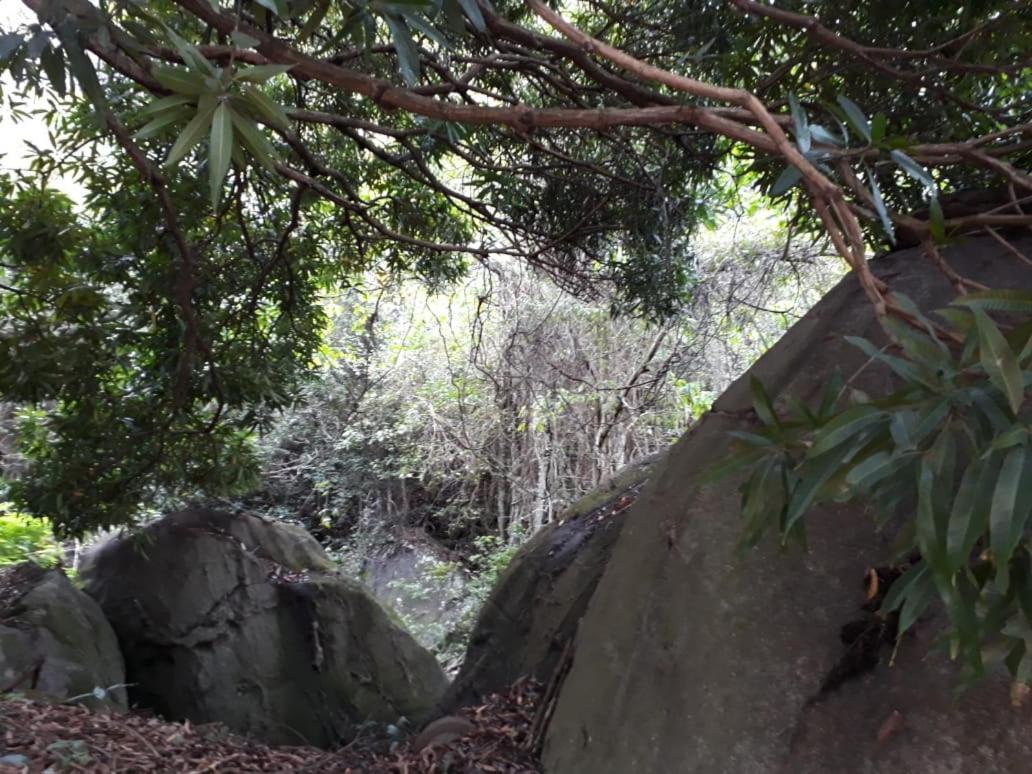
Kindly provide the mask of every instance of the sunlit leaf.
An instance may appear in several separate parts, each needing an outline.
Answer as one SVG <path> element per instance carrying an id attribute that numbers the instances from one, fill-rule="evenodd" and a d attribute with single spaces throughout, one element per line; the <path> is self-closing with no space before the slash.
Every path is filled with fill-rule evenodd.
<path id="1" fill-rule="evenodd" d="M 214 104 L 196 112 L 194 117 L 185 127 L 172 147 L 165 162 L 166 166 L 171 167 L 178 163 L 205 135 L 209 129 L 214 111 Z"/>
<path id="2" fill-rule="evenodd" d="M 900 150 L 894 150 L 889 153 L 891 157 L 904 172 L 923 185 L 929 192 L 934 193 L 937 189 L 937 185 L 931 175 L 926 169 Z"/>
<path id="3" fill-rule="evenodd" d="M 212 119 L 209 146 L 209 182 L 211 199 L 213 208 L 217 208 L 221 193 L 222 186 L 231 164 L 233 141 L 233 125 L 231 117 L 231 110 L 225 101 L 219 103 L 214 112 Z"/>

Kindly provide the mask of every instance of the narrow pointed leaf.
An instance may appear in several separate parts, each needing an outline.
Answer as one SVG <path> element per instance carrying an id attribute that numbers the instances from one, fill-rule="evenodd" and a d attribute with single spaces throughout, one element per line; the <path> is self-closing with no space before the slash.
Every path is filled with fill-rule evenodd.
<path id="1" fill-rule="evenodd" d="M 876 177 L 868 167 L 867 172 L 868 181 L 870 185 L 872 197 L 878 215 L 890 244 L 895 245 L 896 240 L 894 226 L 883 199 L 881 191 Z"/>
<path id="2" fill-rule="evenodd" d="M 233 128 L 230 109 L 226 102 L 220 102 L 212 117 L 209 147 L 209 180 L 211 200 L 213 208 L 217 208 L 223 184 L 231 164 L 233 141 Z"/>
<path id="3" fill-rule="evenodd" d="M 165 111 L 194 104 L 196 101 L 195 97 L 179 94 L 175 94 L 170 96 L 154 100 L 146 105 L 139 113 L 140 118 L 148 118 L 156 116 Z"/>
<path id="4" fill-rule="evenodd" d="M 978 307 L 973 308 L 981 348 L 980 357 L 982 365 L 992 381 L 1005 395 L 1013 413 L 1017 415 L 1024 400 L 1024 378 L 1015 355 L 1000 330 L 988 315 Z"/>
<path id="5" fill-rule="evenodd" d="M 791 115 L 793 121 L 796 140 L 799 149 L 804 153 L 808 152 L 811 147 L 811 136 L 806 114 L 795 95 L 790 93 L 788 97 Z"/>
<path id="6" fill-rule="evenodd" d="M 870 144 L 871 138 L 871 128 L 868 120 L 863 111 L 852 101 L 846 97 L 838 95 L 837 100 L 845 115 L 849 124 Z"/>
<path id="7" fill-rule="evenodd" d="M 234 76 L 232 80 L 237 81 L 253 83 L 263 83 L 278 75 L 284 74 L 290 71 L 294 65 L 267 64 L 265 65 L 256 65 L 239 70 Z"/>
<path id="8" fill-rule="evenodd" d="M 486 23 L 484 17 L 478 4 L 478 0 L 458 0 L 459 4 L 477 31 L 483 33 L 486 29 Z"/>
<path id="9" fill-rule="evenodd" d="M 210 126 L 213 109 L 201 109 L 182 131 L 170 151 L 165 163 L 166 167 L 171 167 L 178 163 L 204 136 Z"/>
<path id="10" fill-rule="evenodd" d="M 773 185 L 770 192 L 770 196 L 779 196 L 783 194 L 798 183 L 802 179 L 802 174 L 798 168 L 790 165 L 782 172 Z"/>
<path id="11" fill-rule="evenodd" d="M 947 555 L 950 568 L 954 571 L 965 565 L 979 537 L 986 531 L 988 524 L 989 507 L 998 469 L 998 465 L 992 460 L 979 459 L 972 462 L 965 471 L 954 500 L 947 529 Z"/>
<path id="12" fill-rule="evenodd" d="M 152 74 L 159 84 L 171 91 L 188 96 L 197 97 L 208 89 L 202 76 L 184 68 L 177 67 L 157 66 L 152 69 Z"/>
<path id="13" fill-rule="evenodd" d="M 759 418 L 765 425 L 772 426 L 777 426 L 779 423 L 771 400 L 759 379 L 754 376 L 750 376 L 750 388 L 752 396 L 754 410 Z"/>
<path id="14" fill-rule="evenodd" d="M 932 192 L 937 191 L 937 185 L 928 170 L 900 150 L 894 150 L 890 152 L 890 156 L 903 171 L 911 177 L 922 184 L 927 189 Z"/>
<path id="15" fill-rule="evenodd" d="M 181 106 L 176 109 L 166 110 L 149 122 L 134 134 L 135 140 L 144 140 L 159 134 L 172 127 L 187 121 L 196 112 L 187 106 Z"/>
<path id="16" fill-rule="evenodd" d="M 266 169 L 273 169 L 277 156 L 274 148 L 253 120 L 235 111 L 231 111 L 231 116 L 234 128 L 238 134 L 243 144 L 251 155 Z"/>
<path id="17" fill-rule="evenodd" d="M 275 128 L 285 131 L 289 129 L 290 123 L 289 119 L 283 108 L 265 95 L 259 88 L 249 88 L 242 92 L 241 97 L 255 117 Z"/>
<path id="18" fill-rule="evenodd" d="M 821 429 L 815 436 L 813 445 L 809 451 L 810 455 L 816 457 L 853 438 L 863 430 L 873 425 L 888 419 L 888 415 L 882 410 L 870 405 L 859 405 L 848 408 Z"/>
<path id="19" fill-rule="evenodd" d="M 996 586 L 1002 592 L 1006 592 L 1009 572 L 1008 563 L 1023 534 L 1028 515 L 1029 498 L 1020 498 L 1022 484 L 1025 479 L 1028 449 L 1025 445 L 1011 448 L 1004 459 L 994 491 L 989 519 L 990 529 L 990 545 L 996 570 Z"/>
<path id="20" fill-rule="evenodd" d="M 412 38 L 411 33 L 406 24 L 401 18 L 389 13 L 383 17 L 390 31 L 393 44 L 398 57 L 399 67 L 404 80 L 410 86 L 414 86 L 419 82 L 420 72 L 420 62 L 418 50 Z"/>

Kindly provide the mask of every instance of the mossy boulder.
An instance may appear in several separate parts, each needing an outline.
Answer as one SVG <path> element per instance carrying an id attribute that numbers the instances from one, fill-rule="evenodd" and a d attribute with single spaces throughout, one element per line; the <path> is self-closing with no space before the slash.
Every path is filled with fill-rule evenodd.
<path id="1" fill-rule="evenodd" d="M 96 602 L 74 586 L 60 569 L 45 569 L 31 562 L 0 568 L 0 689 L 25 693 L 61 701 L 79 697 L 79 701 L 97 707 L 127 708 L 124 665 L 115 634 Z"/>
<path id="2" fill-rule="evenodd" d="M 270 743 L 332 747 L 349 742 L 364 724 L 390 724 L 405 716 L 416 723 L 428 716 L 448 685 L 436 659 L 393 621 L 360 585 L 334 572 L 334 565 L 311 536 L 296 526 L 249 516 L 195 509 L 167 516 L 134 535 L 117 537 L 88 554 L 80 572 L 87 592 L 98 601 L 116 630 L 125 655 L 132 699 L 172 720 L 216 721 Z"/>

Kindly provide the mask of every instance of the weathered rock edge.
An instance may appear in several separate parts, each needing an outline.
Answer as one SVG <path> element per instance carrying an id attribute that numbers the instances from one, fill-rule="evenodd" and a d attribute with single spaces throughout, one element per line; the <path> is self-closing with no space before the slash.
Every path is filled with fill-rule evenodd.
<path id="1" fill-rule="evenodd" d="M 620 498 L 633 496 L 660 464 L 664 453 L 658 453 L 632 463 L 564 510 L 557 519 L 522 546 L 499 579 L 479 615 L 469 642 L 465 659 L 440 708 L 442 714 L 453 711 L 456 707 L 480 702 L 486 696 L 507 689 L 515 680 L 526 675 L 547 683 L 572 638 L 608 560 L 627 515 Z"/>

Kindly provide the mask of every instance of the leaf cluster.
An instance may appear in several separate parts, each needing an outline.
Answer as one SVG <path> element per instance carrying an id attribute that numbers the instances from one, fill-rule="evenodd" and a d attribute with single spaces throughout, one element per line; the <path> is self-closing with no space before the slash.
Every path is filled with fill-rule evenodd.
<path id="1" fill-rule="evenodd" d="M 743 546 L 753 546 L 771 529 L 785 542 L 805 540 L 805 517 L 822 503 L 860 501 L 874 503 L 880 524 L 898 531 L 896 546 L 901 556 L 917 554 L 921 557 L 889 591 L 881 614 L 899 611 L 901 637 L 937 599 L 943 604 L 950 622 L 943 641 L 952 656 L 961 660 L 969 677 L 979 677 L 991 663 L 1004 662 L 1018 683 L 1032 683 L 1032 522 L 1032 418 L 1027 399 L 1032 380 L 1032 294 L 1021 291 L 987 291 L 961 296 L 933 322 L 904 300 L 918 327 L 891 318 L 883 322 L 898 352 L 857 337 L 846 337 L 871 359 L 892 371 L 901 387 L 885 397 L 873 398 L 846 384 L 838 373 L 826 383 L 819 405 L 811 408 L 790 397 L 787 411 L 781 415 L 759 381 L 752 380 L 754 410 L 762 426 L 754 432 L 734 431 L 736 453 L 710 473 L 713 480 L 743 469 L 750 471 L 742 488 Z M 1007 313 L 1013 325 L 1002 329 L 989 313 Z"/>

